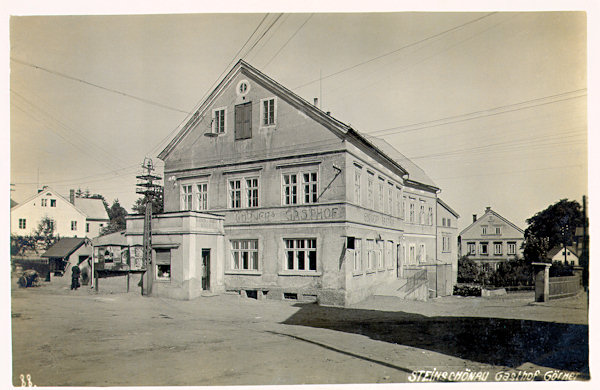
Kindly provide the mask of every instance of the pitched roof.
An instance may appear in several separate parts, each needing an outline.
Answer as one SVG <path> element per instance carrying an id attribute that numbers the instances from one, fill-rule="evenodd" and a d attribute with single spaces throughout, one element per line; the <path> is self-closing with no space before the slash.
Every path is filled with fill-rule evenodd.
<path id="1" fill-rule="evenodd" d="M 557 245 L 547 252 L 546 258 L 550 259 L 552 258 L 563 250 L 563 246 Z M 573 254 L 579 258 L 579 254 L 577 252 L 576 248 L 572 246 L 567 246 L 567 249 Z"/>
<path id="2" fill-rule="evenodd" d="M 109 218 L 103 203 L 101 199 L 89 198 L 74 198 L 74 205 L 79 209 L 86 215 L 88 219 L 103 219 L 108 220 Z"/>
<path id="3" fill-rule="evenodd" d="M 438 203 L 452 214 L 457 218 L 460 218 L 460 215 L 455 211 L 447 204 L 440 198 L 438 196 L 437 201 Z"/>
<path id="4" fill-rule="evenodd" d="M 117 246 L 127 246 L 127 241 L 124 235 L 125 231 L 120 231 L 105 235 L 96 237 L 92 239 L 92 246 L 108 246 L 112 245 Z"/>
<path id="5" fill-rule="evenodd" d="M 10 201 L 10 206 L 11 208 L 16 206 L 19 204 L 11 198 Z"/>
<path id="6" fill-rule="evenodd" d="M 64 258 L 70 256 L 74 252 L 86 242 L 86 238 L 62 238 L 51 247 L 43 254 L 40 256 L 51 258 L 49 257 Z"/>
<path id="7" fill-rule="evenodd" d="M 408 182 L 418 183 L 438 189 L 434 182 L 427 176 L 423 170 L 399 152 L 392 146 L 382 139 L 360 133 L 349 125 L 342 122 L 317 107 L 242 60 L 239 60 L 206 99 L 193 109 L 189 116 L 180 124 L 176 135 L 157 157 L 164 160 L 172 151 L 196 125 L 209 109 L 212 103 L 224 88 L 228 86 L 232 79 L 242 70 L 250 76 L 254 77 L 288 99 L 291 104 L 301 107 L 308 116 L 326 126 L 337 134 L 349 134 L 378 152 L 383 158 L 389 161 L 402 171 L 408 173 Z"/>
<path id="8" fill-rule="evenodd" d="M 11 213 L 15 208 L 15 210 L 32 201 L 40 197 L 45 196 L 49 191 L 53 195 L 72 205 L 73 208 L 84 215 L 85 215 L 84 211 L 83 211 L 75 205 L 71 204 L 70 200 L 61 195 L 56 191 L 48 186 L 44 186 L 41 190 L 40 188 L 37 193 L 21 203 L 15 206 L 11 209 Z"/>
<path id="9" fill-rule="evenodd" d="M 494 211 L 493 211 L 489 206 L 481 217 L 480 217 L 475 221 L 460 232 L 459 235 L 462 235 L 473 226 L 476 224 L 487 215 L 492 214 L 518 231 L 522 234 L 524 234 L 524 231 L 520 228 L 496 212 Z"/>

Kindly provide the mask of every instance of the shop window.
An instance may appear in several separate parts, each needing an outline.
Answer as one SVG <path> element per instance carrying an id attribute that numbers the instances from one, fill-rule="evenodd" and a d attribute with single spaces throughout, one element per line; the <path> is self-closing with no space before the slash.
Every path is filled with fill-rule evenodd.
<path id="1" fill-rule="evenodd" d="M 317 271 L 317 258 L 316 239 L 284 239 L 286 256 L 285 261 L 285 269 L 295 271 Z"/>
<path id="2" fill-rule="evenodd" d="M 155 248 L 156 278 L 158 280 L 171 280 L 171 250 L 167 248 Z"/>
<path id="3" fill-rule="evenodd" d="M 258 240 L 252 240 L 231 240 L 231 247 L 232 259 L 231 268 L 234 270 L 258 270 Z"/>

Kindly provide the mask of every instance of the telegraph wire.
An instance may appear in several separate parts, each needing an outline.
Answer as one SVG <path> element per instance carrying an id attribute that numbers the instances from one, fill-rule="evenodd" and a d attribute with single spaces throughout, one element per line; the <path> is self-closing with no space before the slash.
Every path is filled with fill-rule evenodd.
<path id="1" fill-rule="evenodd" d="M 166 109 L 182 113 L 187 113 L 187 111 L 172 107 L 144 98 L 114 89 L 106 87 L 75 77 L 47 68 L 11 57 L 10 56 L 10 60 L 29 67 L 47 72 L 61 77 L 75 81 L 104 90 L 110 92 L 134 99 L 139 101 Z"/>
<path id="2" fill-rule="evenodd" d="M 245 58 L 254 48 L 262 39 L 266 34 L 283 15 L 283 13 L 280 13 L 277 17 L 269 26 L 258 39 L 246 53 L 242 58 Z"/>
<path id="3" fill-rule="evenodd" d="M 400 51 L 414 46 L 438 37 L 462 28 L 470 24 L 472 24 L 497 13 L 499 12 L 492 12 L 478 18 L 462 24 L 425 38 L 411 43 L 394 50 L 372 58 L 368 60 L 362 62 L 340 70 L 330 74 L 311 81 L 298 86 L 291 90 L 296 90 L 319 81 L 325 79 L 332 77 L 345 72 L 387 56 L 391 55 Z"/>
<path id="4" fill-rule="evenodd" d="M 461 178 L 466 178 L 488 176 L 492 176 L 508 174 L 514 174 L 518 173 L 538 171 L 563 169 L 567 168 L 582 167 L 582 164 L 574 164 L 570 165 L 565 165 L 549 167 L 533 169 L 528 169 L 512 171 L 496 172 L 482 174 L 472 175 L 467 175 L 448 177 L 436 178 L 435 181 L 446 180 Z"/>
<path id="5" fill-rule="evenodd" d="M 268 66 L 277 56 L 287 45 L 298 33 L 307 23 L 314 15 L 314 13 L 312 13 L 304 22 L 301 26 L 299 26 L 296 30 L 290 37 L 280 48 L 267 62 L 263 67 L 265 70 Z"/>
<path id="6" fill-rule="evenodd" d="M 277 33 L 281 27 L 285 24 L 285 22 L 289 19 L 290 15 L 289 13 L 285 13 L 281 21 L 273 31 L 270 35 L 267 40 L 262 43 L 257 49 L 257 50 L 248 57 L 248 61 L 250 61 L 254 60 L 257 55 L 257 53 L 269 43 L 274 36 L 277 36 Z"/>

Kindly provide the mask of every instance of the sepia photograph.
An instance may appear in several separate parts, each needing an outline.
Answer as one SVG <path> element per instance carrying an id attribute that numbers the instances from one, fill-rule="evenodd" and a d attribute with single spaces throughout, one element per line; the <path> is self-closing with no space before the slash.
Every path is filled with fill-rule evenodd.
<path id="1" fill-rule="evenodd" d="M 17 8 L 6 15 L 7 66 L 5 143 L 11 204 L 5 231 L 10 235 L 5 334 L 8 346 L 5 385 L 16 387 L 79 387 L 356 385 L 431 383 L 486 383 L 565 382 L 590 385 L 590 207 L 588 149 L 588 90 L 590 13 L 577 2 L 544 9 L 466 8 L 354 8 L 350 4 L 329 9 L 238 6 L 182 9 L 175 5 L 145 12 L 118 8 Z"/>

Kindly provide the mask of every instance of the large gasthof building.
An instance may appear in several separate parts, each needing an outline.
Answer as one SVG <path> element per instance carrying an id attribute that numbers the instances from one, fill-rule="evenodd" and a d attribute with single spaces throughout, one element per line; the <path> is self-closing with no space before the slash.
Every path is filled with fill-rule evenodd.
<path id="1" fill-rule="evenodd" d="M 182 125 L 177 134 L 159 156 L 164 162 L 164 213 L 154 218 L 152 227 L 153 263 L 149 270 L 153 275 L 152 295 L 191 299 L 207 290 L 212 292 L 237 291 L 252 297 L 282 299 L 317 300 L 322 304 L 345 305 L 365 299 L 382 285 L 409 278 L 420 269 L 448 265 L 449 272 L 433 275 L 446 279 L 443 289 L 437 290 L 438 283 L 429 282 L 430 294 L 445 295 L 455 281 L 455 272 L 451 272 L 456 259 L 442 260 L 438 258 L 437 215 L 439 189 L 423 171 L 384 140 L 364 135 L 311 104 L 243 61 L 239 61 L 206 99 Z M 143 216 L 128 217 L 126 236 L 130 245 L 142 243 Z M 456 241 L 456 233 L 449 240 Z"/>

